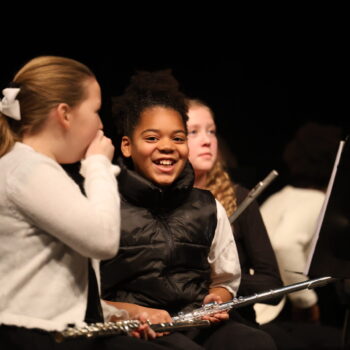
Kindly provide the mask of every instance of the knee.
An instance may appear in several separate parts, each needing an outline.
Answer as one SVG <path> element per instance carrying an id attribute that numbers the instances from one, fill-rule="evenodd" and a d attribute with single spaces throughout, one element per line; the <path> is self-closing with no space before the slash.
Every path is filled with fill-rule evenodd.
<path id="1" fill-rule="evenodd" d="M 256 349 L 263 350 L 277 350 L 276 344 L 271 336 L 267 333 L 257 328 L 248 326 L 243 324 L 233 325 L 234 330 L 234 336 L 232 332 L 233 328 L 230 334 L 237 346 L 237 349 L 244 350 Z"/>

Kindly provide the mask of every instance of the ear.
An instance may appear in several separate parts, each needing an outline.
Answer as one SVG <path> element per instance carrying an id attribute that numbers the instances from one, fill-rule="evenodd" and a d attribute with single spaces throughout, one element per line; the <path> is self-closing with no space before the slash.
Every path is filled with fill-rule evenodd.
<path id="1" fill-rule="evenodd" d="M 61 126 L 62 126 L 66 129 L 68 129 L 70 125 L 71 119 L 70 111 L 70 107 L 65 103 L 61 103 L 56 107 L 55 112 L 57 113 L 55 113 L 57 120 Z"/>
<path id="2" fill-rule="evenodd" d="M 124 157 L 129 158 L 127 157 L 131 157 L 131 141 L 129 137 L 128 136 L 124 136 L 122 137 L 121 146 L 121 151 Z"/>

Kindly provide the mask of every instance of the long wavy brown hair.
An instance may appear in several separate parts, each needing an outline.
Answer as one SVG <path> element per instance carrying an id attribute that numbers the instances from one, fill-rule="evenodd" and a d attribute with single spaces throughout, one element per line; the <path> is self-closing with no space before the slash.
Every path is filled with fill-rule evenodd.
<path id="1" fill-rule="evenodd" d="M 231 216 L 237 208 L 235 188 L 232 182 L 228 173 L 225 169 L 224 161 L 218 157 L 212 168 L 209 172 L 207 176 L 206 189 L 210 190 L 217 200 L 222 204 L 226 211 L 228 216 Z"/>
<path id="2" fill-rule="evenodd" d="M 220 150 L 220 142 L 218 139 L 218 155 L 216 160 L 212 168 L 208 173 L 205 188 L 210 191 L 221 204 L 222 204 L 226 211 L 228 216 L 231 216 L 237 207 L 236 198 L 235 187 L 226 169 L 226 165 Z M 189 108 L 194 107 L 204 107 L 208 109 L 215 123 L 214 113 L 211 108 L 204 102 L 200 100 L 196 99 L 189 99 L 188 104 Z"/>

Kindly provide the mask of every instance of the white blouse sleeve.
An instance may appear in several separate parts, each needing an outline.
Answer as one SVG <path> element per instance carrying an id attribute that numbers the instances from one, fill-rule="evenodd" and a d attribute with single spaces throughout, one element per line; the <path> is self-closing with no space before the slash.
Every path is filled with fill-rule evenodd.
<path id="1" fill-rule="evenodd" d="M 82 172 L 85 177 L 84 185 L 87 197 L 82 194 L 78 186 L 65 172 L 61 166 L 50 158 L 42 157 L 31 163 L 14 169 L 7 178 L 7 194 L 9 198 L 29 223 L 29 230 L 31 225 L 55 237 L 84 256 L 99 259 L 111 258 L 115 255 L 119 247 L 120 223 L 120 203 L 116 179 L 113 171 L 111 162 L 103 155 L 95 155 L 87 158 L 82 164 Z"/>
<path id="2" fill-rule="evenodd" d="M 211 283 L 210 288 L 219 287 L 224 287 L 234 295 L 235 297 L 240 283 L 241 272 L 237 250 L 232 231 L 226 212 L 222 205 L 216 200 L 217 208 L 217 225 L 214 237 L 208 257 L 209 264 L 211 265 Z"/>

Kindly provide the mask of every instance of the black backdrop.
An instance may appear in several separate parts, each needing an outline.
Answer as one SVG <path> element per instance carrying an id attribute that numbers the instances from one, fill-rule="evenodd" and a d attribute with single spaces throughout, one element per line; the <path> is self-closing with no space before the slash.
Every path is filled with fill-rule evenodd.
<path id="1" fill-rule="evenodd" d="M 347 94 L 348 88 L 344 89 L 344 76 L 343 67 L 336 56 L 330 55 L 325 56 L 320 52 L 286 52 L 280 53 L 276 50 L 268 56 L 259 50 L 253 54 L 241 55 L 227 54 L 208 56 L 204 54 L 187 52 L 165 55 L 151 50 L 134 53 L 116 49 L 107 51 L 79 47 L 79 42 L 73 49 L 55 43 L 38 48 L 19 48 L 2 56 L 0 70 L 0 88 L 4 88 L 21 65 L 33 57 L 44 54 L 60 55 L 75 58 L 88 65 L 95 73 L 101 85 L 103 94 L 103 104 L 101 115 L 107 135 L 112 136 L 114 131 L 110 118 L 111 96 L 121 94 L 131 75 L 138 69 L 151 70 L 171 68 L 183 91 L 191 97 L 201 98 L 211 105 L 216 115 L 218 130 L 237 160 L 232 174 L 235 179 L 250 189 L 273 169 L 279 170 L 281 176 L 259 197 L 261 202 L 268 195 L 280 188 L 286 181 L 281 155 L 284 147 L 299 126 L 310 120 L 343 126 L 344 135 L 348 134 L 350 125 L 347 109 L 343 108 L 348 99 Z"/>

